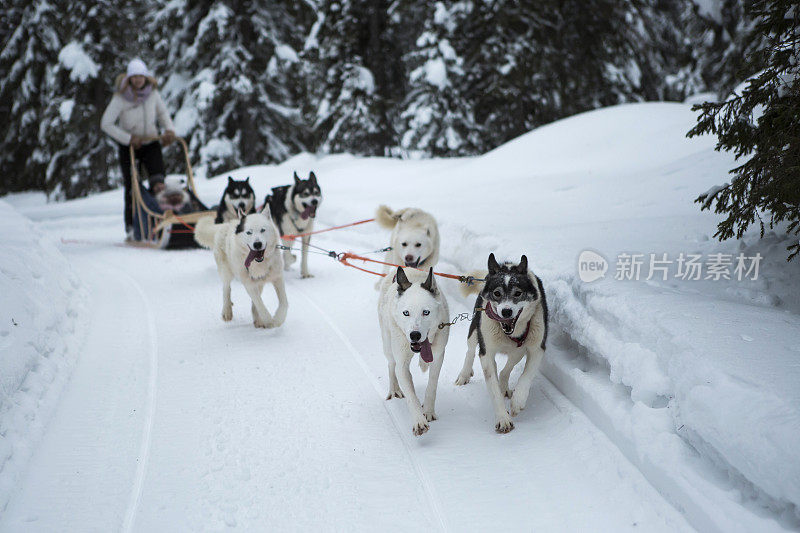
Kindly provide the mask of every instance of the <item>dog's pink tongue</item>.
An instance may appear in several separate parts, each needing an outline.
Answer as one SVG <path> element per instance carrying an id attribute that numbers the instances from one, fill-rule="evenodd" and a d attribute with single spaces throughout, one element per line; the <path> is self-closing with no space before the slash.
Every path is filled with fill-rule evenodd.
<path id="1" fill-rule="evenodd" d="M 431 345 L 430 341 L 427 339 L 421 343 L 420 355 L 424 362 L 430 363 L 433 361 L 433 357 Z"/>
<path id="2" fill-rule="evenodd" d="M 247 257 L 245 261 L 245 267 L 248 269 L 252 262 L 263 254 L 263 251 L 257 251 L 250 249 L 250 250 Z"/>
<path id="3" fill-rule="evenodd" d="M 311 216 L 315 214 L 315 210 L 316 210 L 315 206 L 309 205 L 304 210 L 301 214 L 301 218 L 304 220 L 308 219 Z"/>

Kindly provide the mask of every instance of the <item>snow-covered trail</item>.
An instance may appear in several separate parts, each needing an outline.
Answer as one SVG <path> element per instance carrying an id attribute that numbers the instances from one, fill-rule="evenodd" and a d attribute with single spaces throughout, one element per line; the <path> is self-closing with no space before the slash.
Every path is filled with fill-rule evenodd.
<path id="1" fill-rule="evenodd" d="M 492 416 L 480 371 L 465 388 L 452 385 L 465 353 L 466 324 L 454 326 L 436 400 L 439 418 L 424 437 L 413 438 L 404 402 L 385 402 L 386 364 L 380 348 L 372 277 L 313 255 L 311 280 L 300 280 L 296 269 L 286 275 L 291 311 L 282 329 L 264 331 L 252 328 L 248 298 L 241 287 L 234 285 L 234 321 L 226 324 L 219 319 L 221 292 L 212 258 L 207 251 L 160 252 L 111 246 L 118 235 L 116 217 L 78 215 L 40 223 L 58 237 L 65 235 L 98 240 L 108 245 L 64 245 L 64 253 L 76 264 L 92 294 L 94 315 L 89 341 L 38 451 L 0 522 L 3 531 L 214 530 L 236 527 L 246 530 L 327 528 L 335 530 L 414 529 L 481 530 L 492 527 L 516 530 L 684 530 L 690 527 L 598 429 L 544 378 L 537 378 L 526 410 L 518 417 L 516 430 L 502 437 L 493 432 Z M 339 249 L 363 245 L 341 233 L 324 244 Z M 454 286 L 445 286 L 454 313 L 466 309 Z M 268 307 L 275 306 L 274 292 L 266 288 Z M 418 388 L 425 386 L 418 369 L 413 370 Z"/>

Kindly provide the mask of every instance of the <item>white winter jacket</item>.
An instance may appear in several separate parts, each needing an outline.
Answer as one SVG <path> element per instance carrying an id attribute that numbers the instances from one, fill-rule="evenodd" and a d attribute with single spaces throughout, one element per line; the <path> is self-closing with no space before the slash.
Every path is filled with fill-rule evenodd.
<path id="1" fill-rule="evenodd" d="M 156 87 L 155 79 L 148 78 L 149 82 L 153 84 L 153 90 L 144 101 L 140 103 L 130 102 L 122 96 L 121 92 L 127 79 L 123 77 L 117 85 L 118 91 L 114 93 L 111 101 L 104 112 L 101 121 L 101 129 L 122 145 L 130 145 L 131 135 L 137 135 L 141 137 L 154 137 L 159 135 L 156 123 L 156 119 L 164 130 L 174 130 L 174 126 L 164 103 Z"/>

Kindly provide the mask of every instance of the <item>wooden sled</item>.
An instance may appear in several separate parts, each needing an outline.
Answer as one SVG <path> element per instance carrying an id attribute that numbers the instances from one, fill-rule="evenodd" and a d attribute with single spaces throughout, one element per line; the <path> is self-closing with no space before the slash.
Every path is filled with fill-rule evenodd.
<path id="1" fill-rule="evenodd" d="M 143 187 L 136 162 L 134 147 L 130 145 L 131 167 L 131 189 L 133 213 L 134 237 L 128 244 L 139 247 L 166 249 L 198 247 L 194 239 L 194 225 L 202 217 L 213 213 L 199 199 L 196 193 L 195 184 L 186 141 L 180 137 L 176 137 L 176 141 L 181 145 L 185 159 L 187 180 L 187 190 L 194 208 L 192 212 L 177 214 L 169 210 L 162 213 L 154 199 Z M 157 136 L 142 140 L 145 144 L 159 139 Z"/>

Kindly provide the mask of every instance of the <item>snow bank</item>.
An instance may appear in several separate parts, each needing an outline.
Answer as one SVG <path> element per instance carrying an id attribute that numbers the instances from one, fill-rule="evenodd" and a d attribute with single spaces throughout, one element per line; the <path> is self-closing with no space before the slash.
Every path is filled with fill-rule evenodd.
<path id="1" fill-rule="evenodd" d="M 4 201 L 0 199 L 0 292 L 3 296 L 0 302 L 0 511 L 7 505 L 8 498 L 44 429 L 45 424 L 69 375 L 83 338 L 85 326 L 82 320 L 86 294 L 67 261 L 54 244 L 35 230 L 31 222 Z"/>

